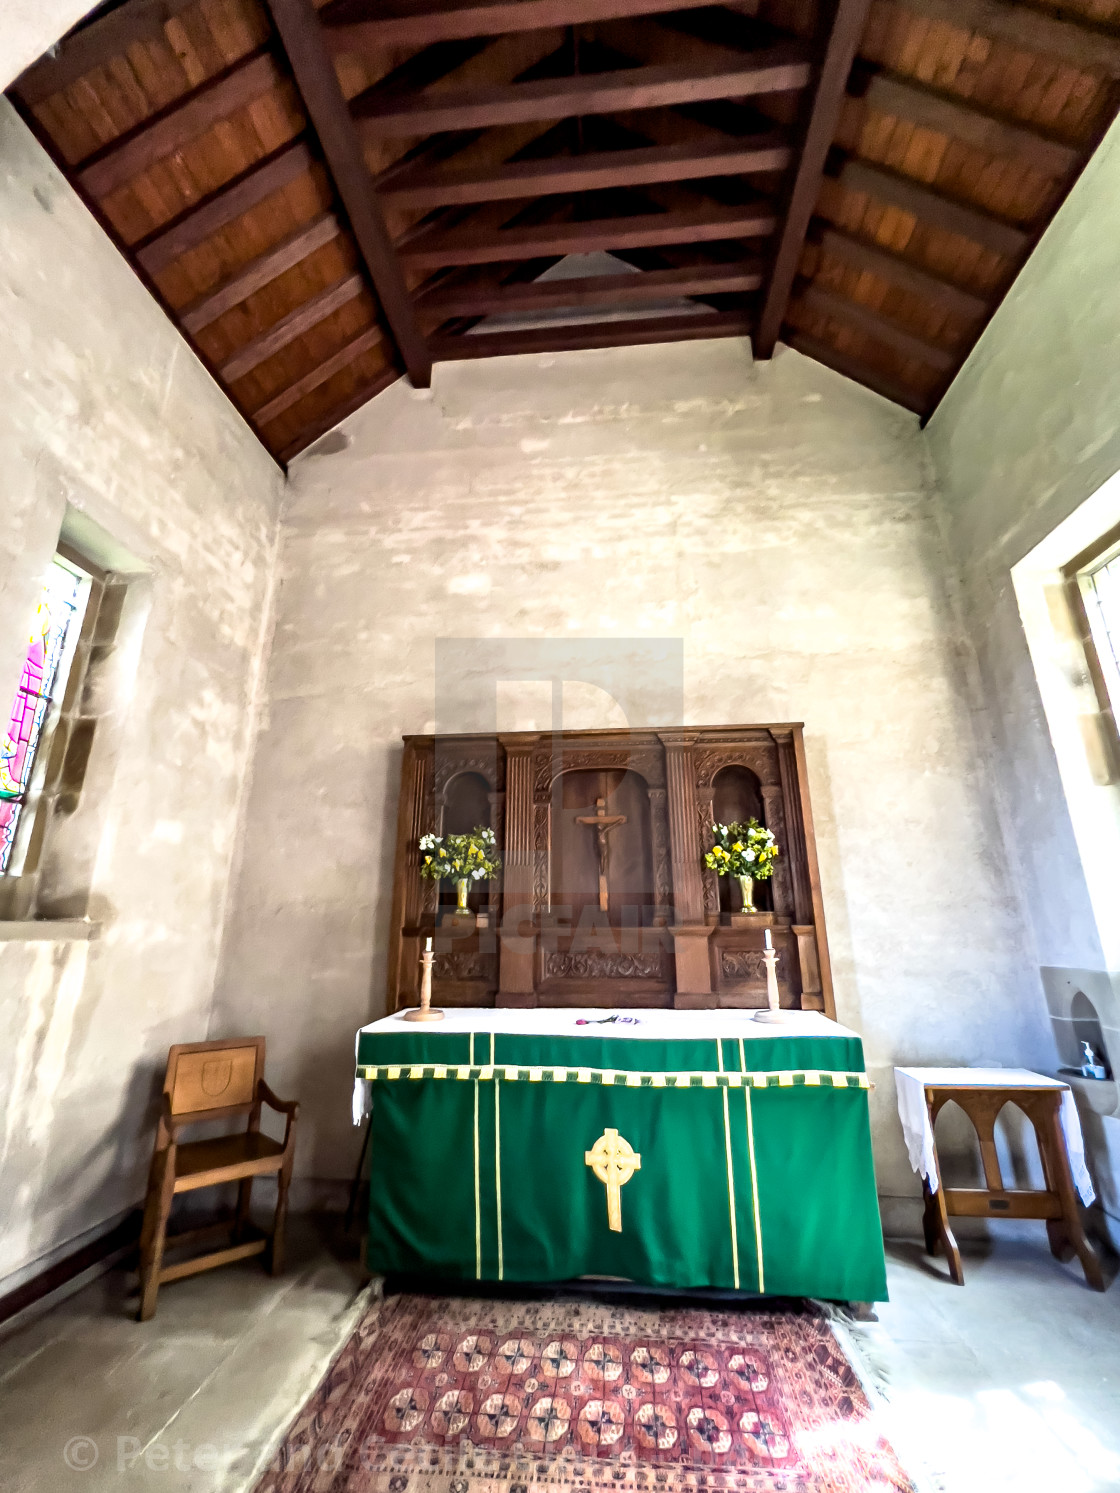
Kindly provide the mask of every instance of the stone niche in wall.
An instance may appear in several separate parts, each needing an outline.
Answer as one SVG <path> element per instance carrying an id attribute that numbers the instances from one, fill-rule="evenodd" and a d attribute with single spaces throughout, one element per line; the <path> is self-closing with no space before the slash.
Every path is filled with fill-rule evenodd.
<path id="1" fill-rule="evenodd" d="M 417 1003 L 420 954 L 428 937 L 434 939 L 434 999 L 441 1005 L 754 1007 L 766 1004 L 763 952 L 766 929 L 773 933 L 782 1005 L 835 1013 L 807 784 L 802 726 L 789 724 L 649 730 L 404 737 L 389 959 L 389 1010 Z M 424 833 L 462 833 L 479 825 L 493 828 L 503 863 L 502 876 L 469 889 L 470 916 L 456 916 L 454 885 L 420 880 L 418 841 Z M 756 885 L 755 913 L 743 912 L 737 883 L 708 871 L 702 863 L 716 824 L 753 818 L 774 832 L 781 850 L 773 880 Z"/>

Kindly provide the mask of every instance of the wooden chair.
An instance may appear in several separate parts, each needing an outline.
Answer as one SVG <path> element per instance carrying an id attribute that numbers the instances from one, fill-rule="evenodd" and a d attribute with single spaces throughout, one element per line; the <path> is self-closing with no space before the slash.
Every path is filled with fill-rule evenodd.
<path id="1" fill-rule="evenodd" d="M 271 1240 L 270 1269 L 274 1276 L 282 1271 L 288 1190 L 292 1172 L 298 1103 L 281 1101 L 264 1081 L 265 1037 L 257 1037 L 175 1045 L 170 1048 L 146 1199 L 140 1246 L 140 1321 L 153 1317 L 160 1285 L 266 1251 L 270 1241 L 248 1224 L 253 1177 L 278 1173 L 278 1195 Z M 168 1236 L 167 1228 L 174 1195 L 233 1181 L 240 1182 L 236 1211 L 230 1220 Z M 247 1130 L 213 1139 L 181 1143 L 178 1138 L 183 1127 L 248 1115 Z M 229 1247 L 164 1266 L 164 1249 L 228 1233 Z M 287 1117 L 282 1144 L 259 1132 L 262 1104 Z"/>

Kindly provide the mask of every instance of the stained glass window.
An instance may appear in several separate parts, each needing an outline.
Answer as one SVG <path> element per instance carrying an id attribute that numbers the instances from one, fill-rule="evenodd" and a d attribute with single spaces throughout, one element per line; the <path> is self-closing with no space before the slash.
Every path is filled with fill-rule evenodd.
<path id="1" fill-rule="evenodd" d="M 57 555 L 42 587 L 26 653 L 21 678 L 11 710 L 7 732 L 0 749 L 0 873 L 9 873 L 21 815 L 26 807 L 38 747 L 52 702 L 64 689 L 89 590 L 89 578 Z"/>
<path id="2" fill-rule="evenodd" d="M 1120 546 L 1115 546 L 1080 573 L 1079 577 L 1092 637 L 1115 717 L 1120 721 Z"/>

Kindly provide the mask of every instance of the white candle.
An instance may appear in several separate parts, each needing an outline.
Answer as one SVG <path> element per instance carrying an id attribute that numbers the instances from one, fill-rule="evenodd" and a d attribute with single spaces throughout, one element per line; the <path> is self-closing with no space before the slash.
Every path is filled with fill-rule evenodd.
<path id="1" fill-rule="evenodd" d="M 431 936 L 428 936 L 426 940 L 425 952 L 431 952 L 433 945 L 433 940 Z"/>
<path id="2" fill-rule="evenodd" d="M 768 951 L 773 948 L 771 933 L 771 929 L 767 928 L 765 930 L 765 947 Z"/>

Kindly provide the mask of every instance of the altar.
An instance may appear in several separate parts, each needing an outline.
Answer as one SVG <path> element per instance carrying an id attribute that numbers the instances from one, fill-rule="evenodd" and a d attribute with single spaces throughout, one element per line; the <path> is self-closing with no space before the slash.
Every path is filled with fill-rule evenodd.
<path id="1" fill-rule="evenodd" d="M 668 1287 L 718 1287 L 754 1293 L 868 1301 L 886 1299 L 884 1258 L 870 1143 L 867 1082 L 860 1037 L 815 1011 L 791 1011 L 782 1028 L 762 1027 L 746 1011 L 567 1008 L 554 1009 L 453 1008 L 437 1026 L 416 1027 L 393 1015 L 361 1029 L 357 1036 L 355 1118 L 372 1117 L 368 1262 L 370 1270 L 463 1281 L 559 1282 L 593 1275 Z"/>

